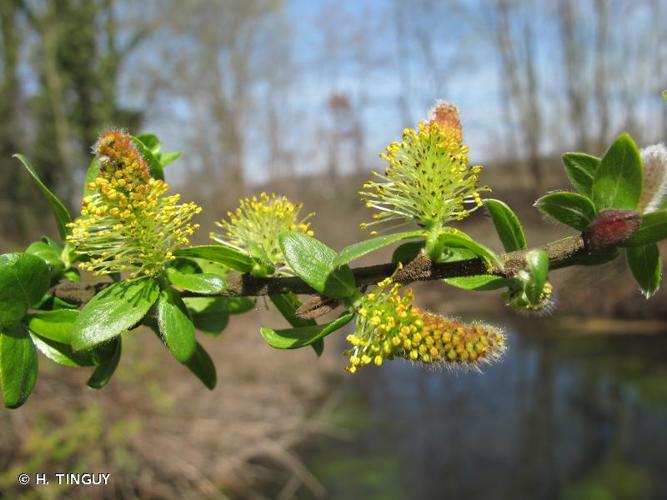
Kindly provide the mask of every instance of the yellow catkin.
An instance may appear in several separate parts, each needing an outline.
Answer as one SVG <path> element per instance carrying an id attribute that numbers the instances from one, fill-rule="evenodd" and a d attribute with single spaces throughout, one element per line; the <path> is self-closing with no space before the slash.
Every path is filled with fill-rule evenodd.
<path id="1" fill-rule="evenodd" d="M 87 185 L 89 193 L 82 201 L 81 216 L 70 224 L 71 232 L 67 239 L 79 253 L 87 255 L 90 259 L 79 266 L 98 275 L 119 272 L 129 272 L 131 277 L 146 276 L 156 276 L 163 272 L 166 263 L 174 259 L 174 251 L 189 244 L 189 238 L 200 225 L 190 223 L 193 216 L 202 210 L 194 203 L 177 204 L 181 195 L 166 196 L 170 185 L 151 176 L 148 164 L 134 144 L 130 135 L 119 130 L 110 130 L 100 136 L 94 148 L 100 168 L 97 178 Z"/>
<path id="2" fill-rule="evenodd" d="M 266 266 L 273 268 L 275 273 L 283 275 L 292 274 L 285 261 L 279 242 L 279 235 L 286 231 L 296 231 L 312 236 L 313 232 L 308 221 L 314 214 L 310 213 L 303 217 L 299 215 L 304 205 L 292 203 L 284 196 L 273 194 L 261 193 L 259 197 L 255 196 L 241 200 L 238 208 L 233 212 L 228 212 L 227 219 L 215 223 L 224 230 L 224 234 L 216 233 L 211 233 L 210 237 L 217 242 L 243 252 L 258 260 Z"/>
<path id="3" fill-rule="evenodd" d="M 368 294 L 362 298 L 358 311 L 363 309 L 366 313 L 357 315 L 355 332 L 347 336 L 347 341 L 353 346 L 345 352 L 349 358 L 348 371 L 355 372 L 360 367 L 373 363 L 379 367 L 385 359 L 402 358 L 428 366 L 438 367 L 447 366 L 476 366 L 498 359 L 505 350 L 505 337 L 500 329 L 481 323 L 468 324 L 425 311 L 412 304 L 413 298 L 412 291 L 408 289 L 404 294 L 400 293 L 399 285 L 393 284 L 389 278 L 378 284 L 378 288 L 370 300 Z"/>

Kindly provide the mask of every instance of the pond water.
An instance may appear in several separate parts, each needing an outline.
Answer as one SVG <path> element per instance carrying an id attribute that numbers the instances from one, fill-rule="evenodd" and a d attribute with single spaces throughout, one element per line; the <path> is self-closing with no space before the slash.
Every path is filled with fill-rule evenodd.
<path id="1" fill-rule="evenodd" d="M 303 461 L 327 490 L 326 498 L 341 499 L 644 499 L 667 499 L 667 334 L 641 335 L 581 335 L 577 332 L 549 331 L 549 322 L 511 320 L 508 351 L 503 363 L 484 368 L 484 373 L 429 372 L 405 362 L 390 362 L 378 369 L 369 367 L 346 379 L 334 417 L 339 428 L 345 431 L 340 438 L 314 438 L 302 452 Z M 295 497 L 310 500 L 314 495 L 301 487 Z"/>

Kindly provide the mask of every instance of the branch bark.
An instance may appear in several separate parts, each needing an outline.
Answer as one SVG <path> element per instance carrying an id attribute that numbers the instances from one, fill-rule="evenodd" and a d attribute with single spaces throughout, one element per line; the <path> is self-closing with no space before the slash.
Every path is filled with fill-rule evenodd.
<path id="1" fill-rule="evenodd" d="M 374 284 L 393 275 L 393 281 L 404 285 L 417 281 L 427 281 L 447 278 L 491 274 L 504 277 L 511 277 L 526 266 L 525 256 L 529 249 L 500 255 L 504 266 L 490 267 L 481 259 L 477 258 L 454 262 L 438 263 L 421 254 L 398 270 L 396 264 L 390 263 L 354 268 L 353 272 L 357 285 L 361 288 Z M 228 275 L 226 290 L 217 295 L 222 297 L 263 296 L 291 292 L 297 294 L 314 295 L 318 297 L 318 293 L 298 277 L 276 277 L 260 278 L 245 274 Z M 548 254 L 550 261 L 550 270 L 575 265 L 577 258 L 603 253 L 605 249 L 599 249 L 594 253 L 587 250 L 582 236 L 574 236 L 546 244 L 543 248 Z M 58 298 L 78 304 L 83 304 L 111 283 L 86 284 L 63 282 L 52 288 L 51 293 Z M 185 291 L 181 297 L 191 297 L 212 296 Z"/>

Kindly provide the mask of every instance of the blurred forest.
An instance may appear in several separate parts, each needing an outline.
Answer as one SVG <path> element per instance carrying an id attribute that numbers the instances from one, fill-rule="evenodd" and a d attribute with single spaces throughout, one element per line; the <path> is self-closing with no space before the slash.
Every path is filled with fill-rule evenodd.
<path id="1" fill-rule="evenodd" d="M 57 1 L 1 0 L 0 171 L 0 216 L 3 238 L 24 241 L 45 228 L 39 214 L 44 208 L 11 153 L 22 152 L 31 158 L 45 180 L 74 208 L 91 146 L 100 130 L 113 126 L 159 133 L 168 149 L 183 149 L 185 158 L 169 178 L 201 201 L 236 196 L 265 182 L 305 175 L 337 177 L 369 170 L 386 142 L 421 118 L 437 97 L 459 103 L 474 159 L 493 166 L 513 165 L 512 173 L 536 191 L 548 185 L 549 157 L 574 149 L 599 154 L 619 130 L 629 130 L 641 145 L 667 137 L 667 111 L 658 98 L 667 78 L 667 3 L 663 0 L 438 0 L 341 2 L 337 1 L 277 0 L 61 0 Z"/>
<path id="2" fill-rule="evenodd" d="M 563 234 L 563 229 L 546 223 L 532 206 L 537 193 L 568 186 L 558 159 L 565 150 L 601 154 L 620 131 L 629 131 L 640 147 L 667 139 L 667 109 L 660 95 L 667 85 L 667 0 L 111 0 L 0 0 L 0 248 L 7 252 L 54 230 L 46 202 L 11 154 L 23 152 L 76 215 L 84 174 L 96 136 L 109 126 L 158 134 L 166 151 L 181 150 L 184 157 L 166 170 L 167 181 L 185 198 L 202 204 L 200 241 L 241 195 L 273 189 L 317 212 L 313 225 L 317 236 L 336 249 L 366 236 L 356 228 L 367 217 L 356 193 L 386 145 L 423 117 L 437 98 L 457 103 L 473 160 L 486 166 L 481 179 L 520 214 L 532 247 Z M 199 386 L 147 330 L 129 334 L 118 373 L 102 392 L 84 390 L 86 375 L 40 360 L 40 378 L 33 396 L 21 410 L 0 412 L 0 498 L 490 498 L 619 499 L 666 498 L 664 449 L 667 444 L 667 335 L 637 335 L 664 331 L 666 289 L 646 303 L 617 259 L 603 270 L 561 270 L 552 277 L 560 296 L 557 317 L 520 321 L 508 313 L 499 294 L 464 293 L 436 282 L 416 285 L 421 307 L 470 319 L 491 315 L 508 328 L 511 357 L 485 375 L 432 373 L 398 362 L 343 381 L 342 336 L 330 339 L 322 359 L 305 350 L 276 353 L 258 335 L 260 325 L 282 326 L 280 317 L 260 300 L 255 311 L 233 320 L 220 338 L 199 338 L 218 365 L 219 388 L 211 393 Z M 111 488 L 20 488 L 15 479 L 22 472 L 112 472 Z M 465 231 L 498 249 L 481 211 L 465 222 Z M 332 436 L 342 449 L 325 445 Z M 389 249 L 372 259 L 389 258 Z"/>

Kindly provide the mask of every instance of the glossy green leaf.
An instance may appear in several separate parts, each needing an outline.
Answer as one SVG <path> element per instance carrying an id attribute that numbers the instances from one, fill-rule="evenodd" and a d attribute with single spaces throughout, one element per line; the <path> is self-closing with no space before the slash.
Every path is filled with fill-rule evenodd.
<path id="1" fill-rule="evenodd" d="M 153 153 L 159 153 L 161 148 L 161 144 L 159 138 L 155 134 L 149 133 L 144 133 L 136 136 L 137 139 L 142 142 L 145 147 Z"/>
<path id="2" fill-rule="evenodd" d="M 425 241 L 414 241 L 405 243 L 397 247 L 393 253 L 392 258 L 392 263 L 396 263 L 400 262 L 404 264 L 414 259 L 420 252 L 425 245 Z"/>
<path id="3" fill-rule="evenodd" d="M 367 254 L 378 250 L 384 247 L 403 240 L 421 237 L 425 237 L 425 231 L 421 230 L 391 234 L 380 236 L 353 244 L 344 248 L 336 257 L 333 262 L 333 267 L 338 267 L 357 259 Z"/>
<path id="4" fill-rule="evenodd" d="M 590 197 L 592 191 L 593 179 L 601 161 L 599 158 L 583 153 L 565 153 L 562 158 L 566 173 L 573 186 L 580 194 Z"/>
<path id="5" fill-rule="evenodd" d="M 17 408 L 25 402 L 33 390 L 38 374 L 38 362 L 36 350 L 25 326 L 21 323 L 0 330 L 0 384 L 4 405 L 8 408 Z"/>
<path id="6" fill-rule="evenodd" d="M 511 282 L 511 280 L 501 277 L 493 275 L 474 275 L 476 276 L 471 276 L 451 278 L 447 278 L 442 281 L 452 286 L 466 290 L 485 291 L 494 290 L 508 286 Z"/>
<path id="7" fill-rule="evenodd" d="M 609 208 L 626 209 L 634 209 L 637 205 L 641 195 L 643 184 L 643 166 L 639 152 L 632 138 L 627 133 L 618 137 L 603 157 L 594 177 L 592 188 L 592 199 L 598 211 Z"/>
<path id="8" fill-rule="evenodd" d="M 198 342 L 195 353 L 185 364 L 204 384 L 208 389 L 212 390 L 215 388 L 217 381 L 217 375 L 215 366 L 210 356 Z"/>
<path id="9" fill-rule="evenodd" d="M 132 136 L 132 140 L 135 145 L 148 164 L 151 176 L 156 179 L 164 180 L 164 174 L 162 166 L 149 147 L 148 147 L 137 137 Z"/>
<path id="10" fill-rule="evenodd" d="M 656 293 L 659 287 L 661 278 L 661 262 L 659 249 L 656 244 L 626 248 L 626 256 L 628 265 L 640 289 L 647 299 Z"/>
<path id="11" fill-rule="evenodd" d="M 533 303 L 538 303 L 543 290 L 548 278 L 549 268 L 549 258 L 547 253 L 540 249 L 527 252 L 525 258 L 527 265 L 527 269 L 530 275 L 530 280 L 527 284 L 525 290 L 529 300 Z"/>
<path id="12" fill-rule="evenodd" d="M 270 295 L 269 298 L 279 311 L 292 327 L 300 327 L 313 326 L 317 324 L 314 320 L 301 318 L 296 315 L 296 310 L 303 304 L 294 293 L 287 293 L 286 294 Z"/>
<path id="13" fill-rule="evenodd" d="M 100 389 L 108 383 L 113 375 L 120 361 L 122 350 L 122 338 L 119 336 L 95 350 L 97 351 L 96 367 L 91 376 L 87 382 L 88 386 L 94 389 Z"/>
<path id="14" fill-rule="evenodd" d="M 176 161 L 182 156 L 182 152 L 165 152 L 157 155 L 158 160 L 163 168 Z"/>
<path id="15" fill-rule="evenodd" d="M 661 210 L 643 215 L 641 220 L 641 224 L 638 230 L 627 240 L 621 246 L 643 246 L 658 242 L 667 239 L 667 210 Z"/>
<path id="16" fill-rule="evenodd" d="M 353 319 L 354 313 L 345 313 L 335 320 L 325 325 L 320 325 L 278 330 L 267 328 L 261 328 L 260 331 L 263 338 L 271 347 L 278 349 L 297 349 L 311 344 L 323 338 L 333 332 L 343 327 Z"/>
<path id="17" fill-rule="evenodd" d="M 238 271 L 246 273 L 252 271 L 254 262 L 250 257 L 238 251 L 226 246 L 220 245 L 201 245 L 180 249 L 175 254 L 176 256 L 200 258 L 220 263 Z"/>
<path id="18" fill-rule="evenodd" d="M 569 226 L 579 231 L 583 231 L 588 226 L 595 216 L 596 212 L 595 207 L 589 198 L 579 194 L 570 192 L 552 192 L 538 199 L 534 204 L 540 211 L 554 220 Z"/>
<path id="19" fill-rule="evenodd" d="M 157 303 L 157 317 L 158 329 L 162 339 L 173 356 L 180 362 L 185 362 L 193 356 L 196 349 L 195 328 L 187 309 L 183 301 L 177 293 L 169 287 L 166 287 L 161 290 Z"/>
<path id="20" fill-rule="evenodd" d="M 34 242 L 26 248 L 25 252 L 42 258 L 51 268 L 51 276 L 52 280 L 56 280 L 62 274 L 65 269 L 65 264 L 62 259 L 63 247 L 46 236 L 42 240 Z"/>
<path id="21" fill-rule="evenodd" d="M 219 312 L 225 312 L 229 314 L 241 314 L 251 310 L 255 307 L 255 301 L 245 297 L 189 297 L 184 299 L 185 304 L 192 315 Z"/>
<path id="22" fill-rule="evenodd" d="M 503 245 L 504 249 L 508 252 L 525 249 L 527 244 L 521 223 L 516 215 L 507 204 L 499 200 L 493 199 L 486 199 L 484 203 L 491 217 L 499 237 Z"/>
<path id="23" fill-rule="evenodd" d="M 50 206 L 55 217 L 60 237 L 63 241 L 69 232 L 67 225 L 72 220 L 68 210 L 59 198 L 49 190 L 49 189 L 42 181 L 34 168 L 24 156 L 20 154 L 14 154 L 13 157 L 19 160 L 24 167 L 28 172 L 36 184 L 46 198 Z"/>
<path id="24" fill-rule="evenodd" d="M 72 339 L 73 325 L 79 315 L 79 310 L 64 309 L 59 310 L 37 312 L 27 316 L 27 324 L 30 331 L 37 334 L 42 337 L 64 344 L 70 344 Z"/>
<path id="25" fill-rule="evenodd" d="M 489 248 L 477 242 L 461 231 L 452 231 L 444 233 L 439 236 L 439 241 L 444 247 L 461 248 L 469 250 L 488 263 L 502 268 L 502 263 L 496 254 Z"/>
<path id="26" fill-rule="evenodd" d="M 193 274 L 180 272 L 179 270 L 172 268 L 168 268 L 167 273 L 167 277 L 171 284 L 180 289 L 205 294 L 217 294 L 223 291 L 226 286 L 226 282 L 225 278 L 214 274 L 204 273 L 199 273 Z"/>
<path id="27" fill-rule="evenodd" d="M 299 232 L 285 232 L 280 237 L 280 245 L 287 262 L 294 272 L 316 291 L 330 297 L 350 297 L 357 293 L 354 276 L 349 266 L 334 267 L 335 251 L 316 239 Z"/>
<path id="28" fill-rule="evenodd" d="M 23 253 L 0 254 L 0 328 L 12 326 L 22 319 L 29 308 L 40 301 L 48 289 L 50 282 L 50 270 L 44 260 L 34 255 Z"/>
<path id="29" fill-rule="evenodd" d="M 31 331 L 30 336 L 37 350 L 49 359 L 60 365 L 68 367 L 74 367 L 93 366 L 94 362 L 88 352 L 74 352 L 70 345 L 61 343 L 39 335 Z"/>
<path id="30" fill-rule="evenodd" d="M 272 295 L 269 297 L 272 302 L 292 327 L 304 327 L 317 325 L 316 321 L 312 319 L 305 319 L 297 316 L 296 312 L 302 303 L 295 294 L 291 293 L 276 295 Z M 324 339 L 320 339 L 311 344 L 311 346 L 318 356 L 321 356 L 324 348 Z"/>
<path id="31" fill-rule="evenodd" d="M 134 280 L 118 282 L 104 289 L 85 305 L 75 323 L 73 329 L 72 346 L 76 351 L 88 349 L 116 337 L 125 331 L 130 330 L 141 321 L 158 298 L 160 291 L 159 286 L 155 280 L 144 278 Z"/>

